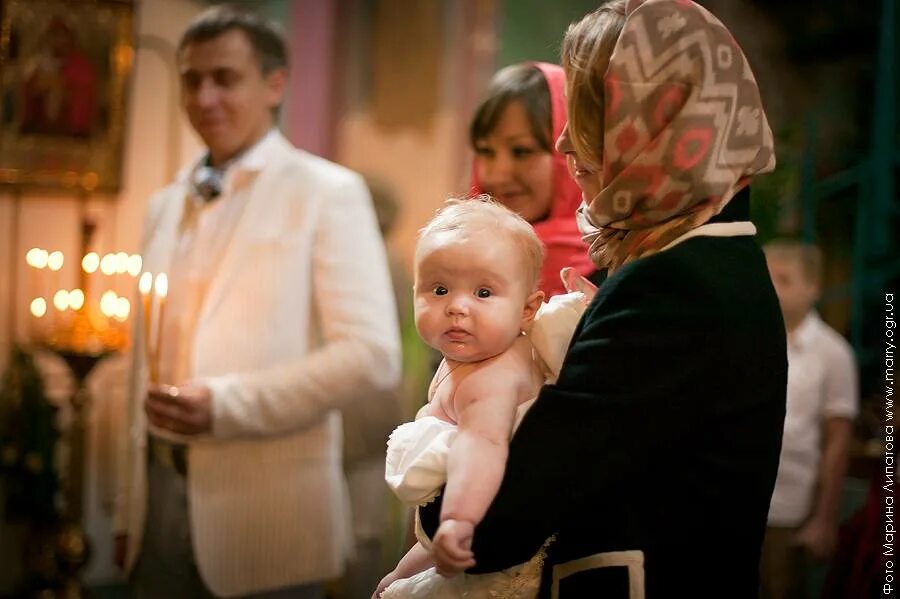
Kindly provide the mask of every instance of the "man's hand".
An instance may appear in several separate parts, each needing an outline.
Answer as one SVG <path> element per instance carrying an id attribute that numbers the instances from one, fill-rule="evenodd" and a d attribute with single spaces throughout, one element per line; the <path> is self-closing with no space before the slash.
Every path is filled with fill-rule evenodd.
<path id="1" fill-rule="evenodd" d="M 837 525 L 823 518 L 812 518 L 798 530 L 795 539 L 796 544 L 804 548 L 813 559 L 823 561 L 829 558 L 834 552 L 837 542 Z"/>
<path id="2" fill-rule="evenodd" d="M 470 521 L 447 519 L 441 523 L 434 536 L 432 551 L 437 572 L 448 579 L 475 565 L 474 555 L 471 550 L 474 531 L 474 526 Z"/>
<path id="3" fill-rule="evenodd" d="M 151 423 L 157 427 L 183 435 L 196 435 L 210 432 L 212 427 L 211 392 L 207 386 L 190 384 L 179 386 L 150 384 L 145 404 L 145 411 Z"/>
<path id="4" fill-rule="evenodd" d="M 128 534 L 117 534 L 114 538 L 114 550 L 113 559 L 114 563 L 119 569 L 124 570 L 127 562 Z"/>

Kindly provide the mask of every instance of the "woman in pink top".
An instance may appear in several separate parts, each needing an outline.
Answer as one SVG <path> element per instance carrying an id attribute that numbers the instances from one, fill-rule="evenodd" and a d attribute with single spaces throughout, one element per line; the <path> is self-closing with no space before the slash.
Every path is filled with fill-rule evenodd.
<path id="1" fill-rule="evenodd" d="M 501 69 L 492 79 L 484 98 L 476 110 L 470 128 L 470 142 L 476 155 L 473 170 L 473 194 L 488 193 L 505 206 L 518 213 L 532 225 L 545 247 L 546 255 L 541 274 L 540 289 L 549 297 L 566 292 L 558 275 L 563 267 L 573 267 L 577 273 L 599 283 L 602 277 L 589 258 L 575 219 L 575 213 L 581 203 L 581 191 L 568 174 L 564 155 L 555 150 L 554 143 L 566 124 L 565 76 L 562 67 L 545 63 L 521 63 Z"/>

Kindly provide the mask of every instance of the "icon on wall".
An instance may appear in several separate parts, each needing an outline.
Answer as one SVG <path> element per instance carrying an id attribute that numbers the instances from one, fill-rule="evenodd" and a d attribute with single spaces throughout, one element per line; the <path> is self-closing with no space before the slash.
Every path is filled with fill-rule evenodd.
<path id="1" fill-rule="evenodd" d="M 127 88 L 133 60 L 133 6 L 131 2 L 115 0 L 0 0 L 0 183 L 46 187 L 114 191 L 120 186 Z"/>

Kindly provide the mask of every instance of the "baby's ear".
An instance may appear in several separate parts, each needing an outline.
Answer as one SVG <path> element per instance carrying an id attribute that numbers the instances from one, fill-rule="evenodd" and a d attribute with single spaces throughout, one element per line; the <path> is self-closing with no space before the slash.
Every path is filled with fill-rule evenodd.
<path id="1" fill-rule="evenodd" d="M 523 311 L 522 322 L 523 328 L 530 324 L 533 320 L 544 299 L 544 293 L 539 290 L 535 291 L 527 297 Z"/>

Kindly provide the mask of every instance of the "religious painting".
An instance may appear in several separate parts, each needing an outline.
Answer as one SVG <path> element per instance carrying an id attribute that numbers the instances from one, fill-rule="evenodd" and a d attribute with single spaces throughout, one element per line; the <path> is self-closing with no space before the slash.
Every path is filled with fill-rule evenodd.
<path id="1" fill-rule="evenodd" d="M 133 3 L 125 0 L 0 0 L 0 184 L 20 186 L 59 187 L 86 191 L 116 191 L 120 186 L 127 90 L 133 59 Z"/>

